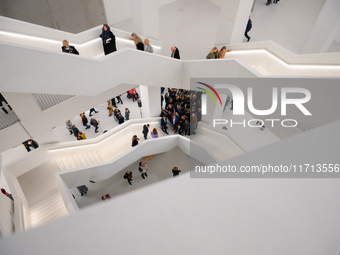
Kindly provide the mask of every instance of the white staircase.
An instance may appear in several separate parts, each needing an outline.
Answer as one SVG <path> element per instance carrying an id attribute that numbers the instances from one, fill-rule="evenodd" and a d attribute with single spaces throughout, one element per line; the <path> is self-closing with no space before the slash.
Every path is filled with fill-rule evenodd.
<path id="1" fill-rule="evenodd" d="M 52 193 L 48 198 L 37 204 L 31 207 L 30 208 L 30 215 L 31 223 L 32 227 L 36 227 L 47 222 L 54 220 L 61 217 L 69 215 L 69 213 L 66 207 L 59 191 L 60 190 L 54 189 Z"/>
<path id="2" fill-rule="evenodd" d="M 218 161 L 222 162 L 226 160 L 240 155 L 244 153 L 244 151 L 228 137 L 228 136 L 203 127 L 202 128 L 202 124 L 198 126 L 197 133 L 195 136 L 191 136 L 191 140 L 194 141 L 204 148 L 210 153 L 213 154 Z"/>
<path id="3" fill-rule="evenodd" d="M 102 162 L 102 160 L 98 154 L 97 151 L 90 151 L 92 152 L 87 152 L 71 155 L 59 157 L 54 159 L 60 170 L 61 171 L 77 168 L 89 165 L 97 164 Z"/>

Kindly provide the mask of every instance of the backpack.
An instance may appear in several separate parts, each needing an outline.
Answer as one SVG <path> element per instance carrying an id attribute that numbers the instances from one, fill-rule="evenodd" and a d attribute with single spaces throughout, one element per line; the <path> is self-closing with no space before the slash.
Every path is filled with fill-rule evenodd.
<path id="1" fill-rule="evenodd" d="M 138 169 L 141 173 L 143 170 L 140 166 Z"/>
<path id="2" fill-rule="evenodd" d="M 127 174 L 125 173 L 126 174 L 122 177 L 125 179 L 127 179 Z"/>

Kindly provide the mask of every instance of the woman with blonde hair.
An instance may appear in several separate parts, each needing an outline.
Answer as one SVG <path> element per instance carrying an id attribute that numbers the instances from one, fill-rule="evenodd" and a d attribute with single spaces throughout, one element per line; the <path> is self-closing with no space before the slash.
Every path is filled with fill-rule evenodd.
<path id="1" fill-rule="evenodd" d="M 109 115 L 109 117 L 112 116 L 113 111 L 114 113 L 112 103 L 109 101 L 107 101 L 107 108 Z"/>
<path id="2" fill-rule="evenodd" d="M 158 132 L 156 128 L 155 128 L 149 133 L 151 133 L 151 137 L 154 138 L 158 138 L 159 137 Z"/>
<path id="3" fill-rule="evenodd" d="M 218 51 L 217 47 L 213 47 L 212 49 L 206 57 L 206 59 L 217 59 L 218 57 Z"/>
<path id="4" fill-rule="evenodd" d="M 148 38 L 147 37 L 144 41 L 144 51 L 151 53 L 153 53 L 153 47 L 152 47 Z"/>
<path id="5" fill-rule="evenodd" d="M 141 50 L 144 51 L 144 45 L 142 40 L 136 33 L 132 33 L 131 36 L 131 37 L 133 37 L 128 39 L 133 40 L 136 46 L 137 50 Z"/>

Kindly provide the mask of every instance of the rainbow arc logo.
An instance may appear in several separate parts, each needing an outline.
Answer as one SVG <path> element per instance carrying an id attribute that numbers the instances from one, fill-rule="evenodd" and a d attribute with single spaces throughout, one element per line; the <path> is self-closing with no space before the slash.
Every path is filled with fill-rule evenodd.
<path id="1" fill-rule="evenodd" d="M 219 101 L 222 107 L 222 102 L 220 97 L 216 90 L 211 86 L 205 83 L 199 82 L 195 82 L 197 83 L 207 87 L 208 88 L 216 95 L 219 100 Z M 217 104 L 215 99 L 212 93 L 206 89 L 200 87 L 196 87 L 199 89 L 205 92 L 210 95 L 210 96 L 213 100 L 216 106 L 216 104 Z"/>

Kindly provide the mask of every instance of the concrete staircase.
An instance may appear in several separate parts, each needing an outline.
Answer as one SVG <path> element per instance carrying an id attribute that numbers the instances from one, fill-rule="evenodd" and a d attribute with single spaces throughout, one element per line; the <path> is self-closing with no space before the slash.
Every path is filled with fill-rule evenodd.
<path id="1" fill-rule="evenodd" d="M 69 215 L 69 213 L 66 207 L 65 206 L 64 202 L 58 189 L 54 189 L 51 193 L 50 191 L 50 196 L 46 199 L 39 203 L 31 207 L 30 208 L 30 215 L 31 223 L 32 227 L 36 227 L 48 222 L 56 219 L 62 217 Z"/>
<path id="2" fill-rule="evenodd" d="M 102 160 L 96 151 L 90 151 L 92 152 L 88 152 L 71 155 L 60 157 L 54 159 L 60 170 L 61 171 L 77 168 L 89 165 L 97 164 L 102 162 Z"/>

